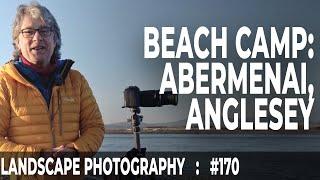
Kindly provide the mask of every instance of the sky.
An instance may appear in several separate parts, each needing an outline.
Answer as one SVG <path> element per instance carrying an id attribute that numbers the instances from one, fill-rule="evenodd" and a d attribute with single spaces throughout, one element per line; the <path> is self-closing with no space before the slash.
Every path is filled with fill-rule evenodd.
<path id="1" fill-rule="evenodd" d="M 99 105 L 105 123 L 124 122 L 130 115 L 129 110 L 120 108 L 123 104 L 123 90 L 130 85 L 136 85 L 142 90 L 159 89 L 165 62 L 170 60 L 156 59 L 144 59 L 143 54 L 143 35 L 145 26 L 161 27 L 166 26 L 173 26 L 178 29 L 184 26 L 190 27 L 190 33 L 197 27 L 202 26 L 213 27 L 227 26 L 232 34 L 238 28 L 244 25 L 253 27 L 262 26 L 276 26 L 280 27 L 289 26 L 303 26 L 314 32 L 316 45 L 320 26 L 315 17 L 319 17 L 319 3 L 315 1 L 304 2 L 300 1 L 262 1 L 245 0 L 240 2 L 235 0 L 225 1 L 172 1 L 167 0 L 163 1 L 147 0 L 138 1 L 122 0 L 95 0 L 89 1 L 79 0 L 60 0 L 44 1 L 37 1 L 48 8 L 55 17 L 60 27 L 62 38 L 62 58 L 68 58 L 76 61 L 73 68 L 79 70 L 87 78 Z M 11 58 L 12 48 L 11 29 L 17 6 L 22 3 L 27 3 L 31 1 L 19 1 L 14 0 L 3 2 L 0 8 L 0 61 L 1 65 Z M 179 99 L 178 107 L 169 106 L 157 108 L 141 108 L 145 123 L 162 122 L 169 122 L 187 119 L 191 96 L 182 96 Z M 319 63 L 315 61 L 309 68 L 310 79 L 314 82 L 316 90 L 319 85 L 319 78 L 313 75 L 318 71 Z M 317 115 L 319 106 L 316 102 L 313 114 Z M 234 60 L 231 53 L 230 61 Z M 319 56 L 315 52 L 315 59 Z M 318 91 L 315 96 L 319 96 Z"/>
<path id="2" fill-rule="evenodd" d="M 47 7 L 55 17 L 60 27 L 62 38 L 62 58 L 68 58 L 76 61 L 73 68 L 79 70 L 87 78 L 96 98 L 103 116 L 105 123 L 111 123 L 125 121 L 130 116 L 129 109 L 122 109 L 123 101 L 123 92 L 125 88 L 131 85 L 136 85 L 142 90 L 146 90 L 159 89 L 162 76 L 162 68 L 143 59 L 143 27 L 148 24 L 152 25 L 153 19 L 158 19 L 158 13 L 153 16 L 149 16 L 156 7 L 153 2 L 144 1 L 142 4 L 155 7 L 150 9 L 130 1 L 119 2 L 117 1 L 74 1 L 76 0 L 66 1 L 59 0 L 57 1 L 37 1 L 41 4 Z M 11 32 L 12 24 L 16 11 L 17 6 L 22 3 L 28 3 L 31 1 L 8 1 L 0 6 L 0 63 L 2 65 L 11 58 L 13 48 L 12 45 Z M 177 115 L 177 109 L 174 110 L 169 107 L 163 107 L 159 108 L 144 108 L 142 112 L 146 120 L 151 122 L 180 120 Z"/>

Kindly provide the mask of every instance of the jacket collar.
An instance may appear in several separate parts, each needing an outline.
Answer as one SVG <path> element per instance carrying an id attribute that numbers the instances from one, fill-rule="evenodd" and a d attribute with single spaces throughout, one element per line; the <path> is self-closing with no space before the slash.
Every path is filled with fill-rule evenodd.
<path id="1" fill-rule="evenodd" d="M 18 82 L 27 86 L 32 86 L 30 82 L 23 76 L 20 73 L 15 66 L 16 60 L 12 60 L 8 62 L 1 68 L 0 72 L 1 71 L 7 74 Z M 54 85 L 58 85 L 59 86 L 63 84 L 67 75 L 68 74 L 70 70 L 72 65 L 73 65 L 74 61 L 69 59 L 65 59 L 67 60 L 63 60 L 63 66 L 62 64 L 60 69 L 59 67 L 55 80 Z"/>

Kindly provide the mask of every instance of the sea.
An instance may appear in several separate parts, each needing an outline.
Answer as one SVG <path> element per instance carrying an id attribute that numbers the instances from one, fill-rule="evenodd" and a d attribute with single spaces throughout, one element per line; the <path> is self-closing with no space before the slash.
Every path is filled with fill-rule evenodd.
<path id="1" fill-rule="evenodd" d="M 186 159 L 183 168 L 183 176 L 179 179 L 206 179 L 217 178 L 212 174 L 213 166 L 213 160 L 220 158 L 231 158 L 231 168 L 235 168 L 234 160 L 238 161 L 239 174 L 234 175 L 232 174 L 222 176 L 218 175 L 222 179 L 305 179 L 320 179 L 319 167 L 320 157 L 320 134 L 264 134 L 261 133 L 257 134 L 141 134 L 141 147 L 146 147 L 146 157 L 161 157 L 162 159 L 178 157 Z M 98 154 L 102 156 L 117 157 L 123 157 L 128 155 L 128 151 L 134 147 L 134 138 L 133 134 L 105 134 L 103 143 Z M 220 170 L 222 171 L 221 167 L 226 168 L 226 161 L 223 165 L 219 165 Z M 200 174 L 196 175 L 198 171 Z"/>
<path id="2" fill-rule="evenodd" d="M 239 161 L 239 174 L 235 176 L 220 176 L 229 179 L 308 179 L 320 179 L 319 167 L 320 157 L 320 134 L 263 134 L 258 134 L 141 134 L 141 147 L 146 147 L 146 156 L 157 157 L 185 157 L 186 161 L 183 168 L 184 178 L 193 179 L 192 177 L 197 177 L 200 179 L 209 179 L 213 178 L 211 170 L 212 166 L 212 162 L 215 157 L 237 158 Z M 127 152 L 134 146 L 134 136 L 131 134 L 106 134 L 101 148 L 99 152 L 111 152 L 120 153 L 122 157 Z M 201 178 L 194 174 L 198 171 L 200 171 Z M 201 163 L 198 170 L 196 162 Z M 108 156 L 113 153 L 103 153 Z"/>
<path id="3" fill-rule="evenodd" d="M 148 152 L 251 152 L 315 152 L 320 151 L 320 134 L 140 134 L 141 147 L 146 147 Z M 104 152 L 125 152 L 131 149 L 134 145 L 134 138 L 132 134 L 105 134 L 102 146 L 99 151 Z"/>

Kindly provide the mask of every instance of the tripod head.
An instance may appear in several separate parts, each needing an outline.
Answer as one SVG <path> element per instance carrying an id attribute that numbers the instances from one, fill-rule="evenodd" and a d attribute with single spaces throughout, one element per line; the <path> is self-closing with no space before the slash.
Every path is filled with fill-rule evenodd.
<path id="1" fill-rule="evenodd" d="M 133 114 L 132 114 L 130 119 L 127 120 L 130 121 L 131 121 L 132 131 L 134 135 L 135 141 L 134 139 L 135 145 L 135 147 L 138 151 L 139 152 L 141 151 L 140 140 L 140 131 L 141 133 L 140 125 L 142 121 L 143 117 L 142 115 L 139 115 L 141 111 L 139 107 L 135 107 L 130 109 Z"/>

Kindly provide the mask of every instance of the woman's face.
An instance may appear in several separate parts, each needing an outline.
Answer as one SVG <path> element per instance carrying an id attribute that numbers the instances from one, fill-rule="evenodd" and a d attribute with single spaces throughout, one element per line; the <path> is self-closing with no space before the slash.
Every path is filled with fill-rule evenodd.
<path id="1" fill-rule="evenodd" d="M 18 37 L 18 41 L 17 45 L 20 50 L 22 54 L 26 59 L 32 63 L 45 68 L 49 64 L 55 48 L 56 44 L 54 38 L 54 34 L 49 26 L 40 18 L 35 19 L 28 15 L 25 15 L 22 22 L 20 31 L 21 31 Z"/>

